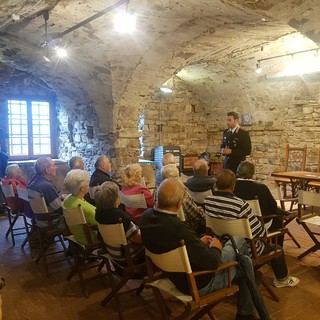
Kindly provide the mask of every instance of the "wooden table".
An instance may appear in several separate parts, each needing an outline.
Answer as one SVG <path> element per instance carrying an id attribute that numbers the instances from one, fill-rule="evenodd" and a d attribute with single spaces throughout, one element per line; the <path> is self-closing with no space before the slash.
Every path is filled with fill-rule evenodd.
<path id="1" fill-rule="evenodd" d="M 289 171 L 287 172 L 275 172 L 271 174 L 273 177 L 278 178 L 285 178 L 289 179 L 292 186 L 292 190 L 299 190 L 297 189 L 307 190 L 309 182 L 314 181 L 320 182 L 320 172 L 299 171 Z"/>

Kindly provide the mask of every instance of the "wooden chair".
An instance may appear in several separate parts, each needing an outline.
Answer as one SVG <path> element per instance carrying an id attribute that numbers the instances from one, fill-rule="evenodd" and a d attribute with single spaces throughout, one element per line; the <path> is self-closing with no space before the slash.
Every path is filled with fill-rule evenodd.
<path id="1" fill-rule="evenodd" d="M 307 146 L 301 147 L 290 147 L 289 144 L 286 144 L 286 151 L 284 163 L 285 166 L 283 171 L 287 172 L 288 171 L 305 171 L 306 164 Z M 291 190 L 291 195 L 288 197 L 293 198 L 297 196 L 298 192 L 292 185 L 290 179 L 286 178 L 275 178 L 275 181 L 277 185 L 282 187 L 284 192 L 284 197 L 285 199 L 288 195 L 287 190 L 287 186 L 290 186 Z"/>
<path id="2" fill-rule="evenodd" d="M 33 218 L 32 217 L 30 222 L 28 222 L 28 218 L 26 214 L 25 216 L 25 217 L 27 221 L 28 229 L 27 235 L 24 241 L 21 246 L 21 248 L 24 248 L 25 245 L 28 241 L 29 243 L 31 254 L 32 257 L 33 255 L 33 250 L 31 242 L 31 236 L 35 233 L 35 229 L 34 224 L 35 223 Z M 26 207 L 26 204 L 29 203 L 28 192 L 28 190 L 26 189 L 22 189 L 17 186 L 16 191 L 17 189 L 17 195 L 20 200 L 24 202 L 24 207 Z"/>
<path id="3" fill-rule="evenodd" d="M 283 226 L 285 228 L 287 228 L 287 233 L 291 239 L 296 245 L 299 249 L 301 246 L 289 229 L 287 227 L 289 223 L 290 223 L 297 218 L 298 214 L 297 210 L 293 210 L 293 206 L 298 203 L 298 197 L 292 198 L 286 197 L 288 198 L 284 198 L 280 185 L 275 188 L 270 190 L 275 200 L 279 201 L 282 210 L 287 210 L 286 207 L 286 203 L 289 202 L 290 204 L 290 215 L 284 216 L 283 219 L 284 219 Z"/>
<path id="4" fill-rule="evenodd" d="M 320 194 L 313 192 L 300 190 L 298 197 L 298 216 L 297 221 L 305 230 L 314 243 L 314 245 L 310 248 L 298 256 L 298 259 L 301 259 L 310 253 L 315 252 L 320 249 L 320 243 L 317 237 L 320 236 L 320 232 L 315 230 L 319 230 L 320 222 Z"/>
<path id="5" fill-rule="evenodd" d="M 143 193 L 134 195 L 127 195 L 123 194 L 120 190 L 120 195 L 121 203 L 130 208 L 143 208 L 141 209 L 147 208 L 147 206 L 144 194 Z"/>
<path id="6" fill-rule="evenodd" d="M 207 196 L 211 196 L 212 194 L 212 190 L 210 189 L 206 191 L 202 192 L 195 192 L 190 190 L 189 188 L 185 187 L 187 191 L 195 203 L 200 206 L 204 206 L 204 200 Z"/>
<path id="7" fill-rule="evenodd" d="M 139 279 L 143 280 L 144 276 L 146 276 L 146 263 L 135 264 L 130 252 L 132 245 L 128 244 L 121 218 L 118 224 L 113 224 L 109 225 L 105 224 L 98 224 L 98 228 L 101 236 L 107 248 L 106 253 L 101 256 L 106 260 L 107 269 L 112 289 L 110 293 L 105 298 L 100 305 L 105 306 L 110 300 L 114 299 L 117 311 L 118 311 L 120 319 L 123 320 L 124 316 L 122 308 L 121 308 L 119 296 L 123 294 L 132 293 L 134 290 L 138 296 L 144 288 L 144 281 L 137 287 L 120 293 L 120 291 L 130 279 Z M 120 246 L 125 258 L 125 260 L 123 264 L 113 258 L 111 251 L 109 253 L 108 248 L 112 249 L 112 247 L 118 247 Z M 119 279 L 119 282 L 115 281 L 115 277 Z"/>
<path id="8" fill-rule="evenodd" d="M 95 239 L 91 233 L 95 231 L 88 225 L 81 206 L 80 203 L 77 207 L 71 208 L 63 208 L 63 213 L 70 235 L 64 237 L 68 240 L 70 249 L 74 260 L 73 266 L 66 278 L 69 282 L 75 274 L 79 275 L 80 285 L 86 298 L 89 297 L 88 291 L 85 285 L 84 272 L 87 270 L 97 267 L 100 272 L 104 264 L 104 263 L 99 256 L 97 250 L 102 248 L 103 243 Z M 73 233 L 74 232 L 81 233 L 84 237 L 85 242 L 81 243 L 77 241 Z M 98 263 L 91 263 L 93 259 Z"/>
<path id="9" fill-rule="evenodd" d="M 5 199 L 6 199 L 6 203 L 2 205 L 7 213 L 9 223 L 9 227 L 5 236 L 7 239 L 10 233 L 12 241 L 13 246 L 15 246 L 15 237 L 19 235 L 27 235 L 29 231 L 29 227 L 25 216 L 23 212 L 20 212 L 21 203 L 19 198 L 15 195 L 14 190 L 12 184 L 4 185 L 2 182 L 1 189 Z M 18 224 L 19 217 L 22 217 L 23 221 L 23 225 L 21 228 L 15 225 Z M 13 207 L 9 206 L 10 201 L 14 205 Z M 23 242 L 21 246 L 23 248 L 26 242 Z"/>
<path id="10" fill-rule="evenodd" d="M 146 285 L 152 287 L 156 300 L 162 313 L 163 319 L 169 319 L 169 310 L 166 305 L 163 297 L 161 291 L 163 291 L 178 299 L 184 303 L 185 307 L 184 311 L 178 316 L 174 318 L 175 320 L 192 319 L 199 319 L 207 313 L 211 319 L 215 319 L 211 313 L 211 309 L 226 297 L 236 293 L 239 287 L 232 283 L 230 268 L 237 265 L 237 262 L 231 262 L 224 264 L 215 270 L 201 271 L 193 272 L 189 260 L 186 248 L 183 239 L 181 242 L 181 246 L 171 251 L 160 254 L 155 254 L 146 249 L 146 255 L 148 271 L 148 279 Z M 197 285 L 195 280 L 197 276 L 212 274 L 213 277 L 216 272 L 226 271 L 227 270 L 229 278 L 227 287 L 223 288 L 204 296 L 199 296 Z M 176 272 L 185 273 L 190 289 L 190 295 L 180 292 L 168 278 L 163 277 L 162 273 L 159 277 L 159 270 L 166 272 Z"/>
<path id="11" fill-rule="evenodd" d="M 265 229 L 266 227 L 267 232 L 273 221 L 271 217 L 270 220 L 268 222 L 264 223 L 264 221 L 262 218 L 262 214 L 258 198 L 253 200 L 246 200 L 246 201 L 249 205 L 253 213 L 254 214 L 255 214 L 264 225 Z"/>
<path id="12" fill-rule="evenodd" d="M 45 201 L 43 196 L 31 199 L 29 195 L 29 202 L 31 207 L 34 214 L 35 222 L 35 230 L 38 236 L 40 247 L 40 252 L 34 261 L 37 263 L 42 259 L 43 264 L 45 271 L 46 276 L 49 277 L 49 265 L 57 263 L 63 261 L 67 259 L 67 249 L 64 242 L 63 236 L 65 233 L 65 228 L 57 227 L 54 224 L 54 220 L 53 216 L 49 212 Z M 64 253 L 64 258 L 62 259 L 52 261 L 48 261 L 47 257 L 60 253 Z M 61 243 L 62 250 L 54 250 L 52 251 L 48 249 L 57 242 Z"/>
<path id="13" fill-rule="evenodd" d="M 314 190 L 319 193 L 320 189 L 320 182 L 318 181 L 310 181 L 308 184 L 308 190 Z M 320 146 L 318 149 L 318 167 L 317 171 L 320 172 Z"/>
<path id="14" fill-rule="evenodd" d="M 247 240 L 250 246 L 254 267 L 256 270 L 260 268 L 264 265 L 268 263 L 272 260 L 277 258 L 283 254 L 282 249 L 277 247 L 277 237 L 287 231 L 283 229 L 263 237 L 258 237 L 254 238 L 252 234 L 248 218 L 236 219 L 232 219 L 228 220 L 216 218 L 206 215 L 206 225 L 212 232 L 218 236 L 225 234 L 229 234 L 233 236 L 238 236 L 243 238 Z M 261 241 L 270 246 L 270 250 L 268 253 L 258 256 L 256 249 L 256 241 Z M 279 303 L 279 299 L 270 286 L 262 278 L 262 283 L 265 288 L 273 299 Z M 273 246 L 271 246 L 271 241 L 275 242 Z"/>

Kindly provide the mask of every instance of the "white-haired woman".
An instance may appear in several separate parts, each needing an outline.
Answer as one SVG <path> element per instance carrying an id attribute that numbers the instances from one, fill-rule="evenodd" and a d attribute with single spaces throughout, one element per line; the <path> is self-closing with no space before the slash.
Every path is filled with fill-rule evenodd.
<path id="1" fill-rule="evenodd" d="M 64 181 L 65 186 L 70 193 L 64 200 L 63 205 L 66 208 L 72 208 L 76 207 L 80 204 L 84 213 L 86 220 L 89 225 L 96 225 L 95 214 L 96 207 L 84 200 L 84 196 L 88 193 L 89 187 L 90 176 L 88 172 L 80 169 L 75 169 L 70 171 L 69 171 Z M 82 244 L 87 244 L 86 237 L 81 227 L 73 226 L 71 232 L 77 241 Z M 94 240 L 96 240 L 97 235 L 97 231 L 91 231 Z"/>
<path id="2" fill-rule="evenodd" d="M 146 200 L 146 204 L 148 208 L 153 207 L 155 203 L 154 197 L 151 193 L 146 187 L 142 185 L 142 167 L 138 164 L 129 164 L 125 169 L 123 175 L 123 183 L 121 191 L 124 195 L 131 195 L 144 194 L 145 200 Z M 145 209 L 143 208 L 133 208 L 125 207 L 125 211 L 131 218 L 134 222 L 139 223 L 141 217 Z"/>

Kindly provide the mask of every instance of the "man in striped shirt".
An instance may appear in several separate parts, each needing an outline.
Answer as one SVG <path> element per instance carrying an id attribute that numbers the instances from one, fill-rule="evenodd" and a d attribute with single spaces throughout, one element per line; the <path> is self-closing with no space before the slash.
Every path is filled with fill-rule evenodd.
<path id="1" fill-rule="evenodd" d="M 208 196 L 205 200 L 205 210 L 208 215 L 217 218 L 229 220 L 232 219 L 238 219 L 246 217 L 248 218 L 253 237 L 260 237 L 265 235 L 266 231 L 256 216 L 252 213 L 249 205 L 243 200 L 235 196 L 233 193 L 236 181 L 236 176 L 231 170 L 225 169 L 218 174 L 216 184 L 217 191 L 215 192 L 213 196 Z M 271 265 L 274 273 L 276 277 L 273 282 L 274 286 L 279 287 L 294 286 L 299 283 L 299 279 L 289 275 L 286 264 L 284 253 L 279 258 L 272 260 Z M 267 249 L 262 241 L 257 241 L 256 244 L 257 254 L 260 255 L 264 253 Z"/>

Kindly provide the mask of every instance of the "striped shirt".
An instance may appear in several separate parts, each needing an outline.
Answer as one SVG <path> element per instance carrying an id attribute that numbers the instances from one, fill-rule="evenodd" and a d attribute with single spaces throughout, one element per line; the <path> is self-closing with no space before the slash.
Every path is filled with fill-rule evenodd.
<path id="1" fill-rule="evenodd" d="M 249 223 L 253 237 L 261 237 L 266 235 L 266 230 L 261 224 L 257 217 L 253 214 L 250 207 L 248 203 L 229 192 L 224 192 L 216 191 L 213 196 L 208 196 L 205 200 L 205 210 L 207 215 L 217 218 L 229 220 L 234 219 L 238 219 L 248 217 Z M 266 245 L 260 241 L 256 241 L 256 247 L 257 253 L 260 257 Z"/>

